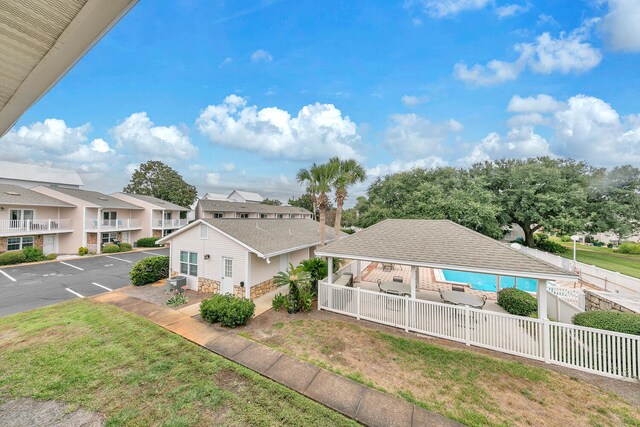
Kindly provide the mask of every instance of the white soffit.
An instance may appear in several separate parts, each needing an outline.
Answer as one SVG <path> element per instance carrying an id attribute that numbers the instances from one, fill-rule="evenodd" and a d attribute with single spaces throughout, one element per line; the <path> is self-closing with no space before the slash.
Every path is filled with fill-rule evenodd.
<path id="1" fill-rule="evenodd" d="M 85 53 L 123 16 L 136 4 L 138 0 L 0 0 L 0 136 L 5 134 L 24 112 L 62 78 Z"/>

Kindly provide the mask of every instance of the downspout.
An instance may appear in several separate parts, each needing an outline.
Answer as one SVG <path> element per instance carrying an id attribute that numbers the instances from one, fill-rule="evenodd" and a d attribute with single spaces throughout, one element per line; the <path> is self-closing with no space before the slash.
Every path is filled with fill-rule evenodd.
<path id="1" fill-rule="evenodd" d="M 98 255 L 102 254 L 101 253 L 101 232 L 102 224 L 101 226 L 102 221 L 101 219 L 102 207 L 98 207 L 97 212 L 97 220 L 98 228 L 96 240 L 97 252 Z"/>

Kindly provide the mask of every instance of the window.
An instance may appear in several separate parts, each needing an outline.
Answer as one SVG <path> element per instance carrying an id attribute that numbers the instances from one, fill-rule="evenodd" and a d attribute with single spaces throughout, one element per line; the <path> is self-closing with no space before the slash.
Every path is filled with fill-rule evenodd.
<path id="1" fill-rule="evenodd" d="M 263 213 L 261 215 L 260 213 L 260 218 L 263 219 L 267 218 L 267 214 Z"/>
<path id="2" fill-rule="evenodd" d="M 249 218 L 249 214 L 247 213 L 241 213 L 240 216 L 240 218 L 245 219 Z"/>
<path id="3" fill-rule="evenodd" d="M 223 218 L 223 213 L 219 212 L 214 212 L 212 216 L 214 219 Z"/>
<path id="4" fill-rule="evenodd" d="M 163 229 L 162 232 L 162 236 L 164 237 L 170 234 L 173 230 L 169 229 Z"/>
<path id="5" fill-rule="evenodd" d="M 24 237 L 12 237 L 8 238 L 7 245 L 7 250 L 11 251 L 14 250 L 20 250 L 26 247 L 34 247 L 34 236 L 26 236 Z"/>
<path id="6" fill-rule="evenodd" d="M 200 227 L 200 237 L 203 239 L 208 239 L 208 226 L 204 224 L 201 224 Z"/>
<path id="7" fill-rule="evenodd" d="M 103 211 L 103 224 L 101 225 L 106 226 L 115 227 L 116 225 L 117 216 L 117 212 L 115 211 Z"/>
<path id="8" fill-rule="evenodd" d="M 277 214 L 277 218 L 280 219 L 284 218 L 283 217 L 283 214 Z"/>
<path id="9" fill-rule="evenodd" d="M 224 258 L 224 277 L 232 277 L 233 275 L 233 259 L 231 258 Z"/>
<path id="10" fill-rule="evenodd" d="M 104 244 L 111 243 L 115 241 L 116 239 L 116 232 L 108 232 L 106 233 L 102 233 L 101 238 L 101 243 Z"/>
<path id="11" fill-rule="evenodd" d="M 11 227 L 19 227 L 24 226 L 19 222 L 24 221 L 33 221 L 34 217 L 34 210 L 26 210 L 12 209 L 9 214 L 10 224 Z"/>
<path id="12" fill-rule="evenodd" d="M 164 218 L 162 219 L 167 220 L 171 220 L 172 218 L 172 212 L 164 212 Z"/>
<path id="13" fill-rule="evenodd" d="M 192 276 L 197 276 L 197 253 L 190 252 L 184 251 L 180 251 L 180 273 Z"/>

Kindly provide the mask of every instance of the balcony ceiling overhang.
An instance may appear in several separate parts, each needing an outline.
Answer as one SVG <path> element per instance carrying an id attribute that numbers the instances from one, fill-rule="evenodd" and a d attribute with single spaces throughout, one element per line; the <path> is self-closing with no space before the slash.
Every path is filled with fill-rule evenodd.
<path id="1" fill-rule="evenodd" d="M 136 4 L 137 0 L 0 0 L 0 136 L 4 135 L 28 108 L 52 88 L 93 46 L 105 34 Z"/>

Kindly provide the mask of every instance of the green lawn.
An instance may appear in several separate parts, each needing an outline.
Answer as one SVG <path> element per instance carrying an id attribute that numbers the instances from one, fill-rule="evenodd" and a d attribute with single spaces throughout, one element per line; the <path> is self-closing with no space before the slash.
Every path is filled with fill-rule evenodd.
<path id="1" fill-rule="evenodd" d="M 163 425 L 168 426 L 229 425 L 273 426 L 278 425 L 313 426 L 332 426 L 357 425 L 350 420 L 286 388 L 216 355 L 139 317 L 122 311 L 114 306 L 79 299 L 73 301 L 0 319 L 0 401 L 23 397 L 47 400 L 52 399 L 105 414 L 108 426 L 129 425 Z"/>
<path id="2" fill-rule="evenodd" d="M 635 277 L 640 278 L 640 255 L 628 255 L 615 253 L 613 249 L 602 247 L 587 246 L 583 245 L 578 245 L 576 255 L 578 261 L 621 273 Z M 571 243 L 563 243 L 564 246 L 570 248 L 569 252 L 558 254 L 569 259 L 573 259 L 573 247 Z"/>

